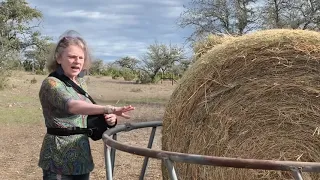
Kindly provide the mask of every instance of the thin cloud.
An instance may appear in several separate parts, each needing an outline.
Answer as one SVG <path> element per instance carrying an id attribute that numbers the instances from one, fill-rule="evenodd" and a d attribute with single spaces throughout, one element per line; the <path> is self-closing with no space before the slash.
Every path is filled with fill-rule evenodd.
<path id="1" fill-rule="evenodd" d="M 107 15 L 100 12 L 96 12 L 80 10 L 74 10 L 76 11 L 67 12 L 63 14 L 60 14 L 60 16 L 69 17 L 77 17 L 93 19 L 104 19 L 108 16 Z"/>
<path id="2" fill-rule="evenodd" d="M 103 22 L 108 21 L 114 23 L 120 24 L 122 23 L 118 23 L 121 22 L 123 23 L 121 24 L 128 23 L 132 24 L 137 22 L 136 20 L 136 16 L 132 15 L 120 14 L 111 13 L 109 14 L 96 11 L 75 10 L 71 11 L 64 11 L 60 9 L 60 10 L 51 11 L 50 14 L 51 16 L 69 18 L 80 18 L 94 20 L 100 20 Z"/>
<path id="3" fill-rule="evenodd" d="M 161 1 L 139 0 L 132 1 L 130 0 L 107 0 L 109 1 L 95 0 L 90 1 L 84 0 L 79 0 L 75 2 L 56 0 L 51 1 L 33 0 L 28 0 L 30 5 L 42 11 L 44 19 L 40 29 L 43 34 L 53 37 L 54 42 L 64 32 L 69 29 L 77 30 L 86 40 L 90 46 L 95 57 L 108 61 L 117 59 L 124 56 L 139 57 L 146 52 L 147 46 L 157 41 L 163 43 L 183 45 L 185 38 L 192 32 L 188 29 L 181 29 L 177 26 L 176 21 L 183 9 L 183 4 L 185 4 L 190 0 L 165 0 Z"/>

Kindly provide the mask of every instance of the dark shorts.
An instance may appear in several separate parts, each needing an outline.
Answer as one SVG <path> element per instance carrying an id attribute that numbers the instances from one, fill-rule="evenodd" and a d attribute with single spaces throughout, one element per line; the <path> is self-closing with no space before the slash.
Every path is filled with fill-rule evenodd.
<path id="1" fill-rule="evenodd" d="M 88 173 L 89 174 L 77 175 L 63 175 L 57 174 L 53 172 L 47 170 L 43 170 L 43 180 L 89 180 L 90 174 Z"/>

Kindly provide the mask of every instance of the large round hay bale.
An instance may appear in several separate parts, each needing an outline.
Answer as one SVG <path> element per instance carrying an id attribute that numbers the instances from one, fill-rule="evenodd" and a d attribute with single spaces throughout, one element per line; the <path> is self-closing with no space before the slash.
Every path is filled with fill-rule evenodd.
<path id="1" fill-rule="evenodd" d="M 163 123 L 163 150 L 178 152 L 226 157 L 277 160 L 286 160 L 316 162 L 320 162 L 320 140 L 318 128 L 320 124 L 320 34 L 312 31 L 294 30 L 266 30 L 239 37 L 225 43 L 217 45 L 205 54 L 187 71 L 174 91 L 165 111 Z M 175 166 L 179 179 L 232 180 L 281 179 L 292 179 L 290 173 L 281 173 L 275 171 L 251 170 L 197 165 L 181 163 L 176 163 Z M 313 179 L 320 179 L 319 173 L 306 174 Z M 164 180 L 167 176 L 167 170 L 163 168 Z"/>

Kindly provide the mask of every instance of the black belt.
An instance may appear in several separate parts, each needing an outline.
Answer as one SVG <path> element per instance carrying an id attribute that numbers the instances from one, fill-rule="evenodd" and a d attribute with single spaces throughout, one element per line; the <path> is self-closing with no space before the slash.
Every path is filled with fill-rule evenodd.
<path id="1" fill-rule="evenodd" d="M 47 134 L 55 135 L 60 136 L 66 136 L 80 134 L 85 134 L 89 136 L 91 136 L 93 132 L 93 130 L 92 129 L 76 127 L 72 127 L 68 128 L 47 128 Z"/>

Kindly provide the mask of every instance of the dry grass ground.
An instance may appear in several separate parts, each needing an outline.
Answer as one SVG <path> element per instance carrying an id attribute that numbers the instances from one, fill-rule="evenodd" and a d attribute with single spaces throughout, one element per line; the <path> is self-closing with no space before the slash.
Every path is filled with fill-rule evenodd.
<path id="1" fill-rule="evenodd" d="M 10 79 L 8 88 L 0 92 L 0 141 L 0 168 L 1 166 L 0 176 L 2 180 L 33 180 L 42 179 L 42 174 L 41 170 L 37 165 L 39 157 L 39 153 L 43 137 L 45 133 L 45 128 L 38 97 L 38 93 L 41 83 L 45 76 L 38 75 L 22 72 L 15 72 Z M 150 85 L 141 85 L 121 80 L 113 80 L 108 77 L 87 77 L 90 93 L 98 103 L 105 104 L 116 104 L 121 105 L 126 104 L 130 104 L 136 107 L 135 111 L 131 113 L 132 119 L 129 121 L 136 122 L 161 120 L 164 111 L 165 105 L 175 87 L 168 82 L 162 84 Z M 143 157 L 117 151 L 116 158 L 114 179 L 138 179 L 142 165 Z M 151 130 L 149 128 L 127 132 L 118 134 L 118 141 L 131 145 L 142 147 L 146 147 Z M 91 142 L 92 151 L 95 163 L 95 168 L 91 175 L 91 179 L 96 180 L 105 179 L 104 156 L 103 144 L 102 141 L 95 142 Z M 151 159 L 146 174 L 146 179 L 161 179 L 160 161 Z M 153 149 L 161 149 L 161 129 L 158 129 Z M 34 78 L 37 82 L 33 84 L 31 82 Z M 121 119 L 119 123 L 124 123 L 125 119 Z"/>

